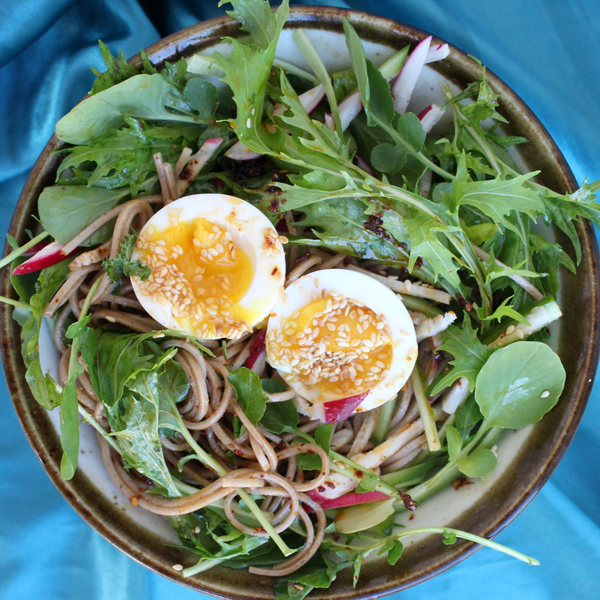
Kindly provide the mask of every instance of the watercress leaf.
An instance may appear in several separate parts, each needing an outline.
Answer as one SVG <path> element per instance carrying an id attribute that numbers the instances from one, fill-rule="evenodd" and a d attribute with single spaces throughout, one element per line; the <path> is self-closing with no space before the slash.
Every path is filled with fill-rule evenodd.
<path id="1" fill-rule="evenodd" d="M 76 145 L 84 145 L 89 143 L 95 138 L 106 133 L 112 128 L 118 128 L 124 124 L 123 114 L 131 117 L 149 120 L 174 121 L 192 123 L 200 122 L 200 118 L 171 111 L 167 108 L 170 87 L 166 80 L 159 74 L 150 75 L 140 74 L 121 82 L 86 99 L 76 106 L 56 124 L 56 134 L 59 140 Z"/>
<path id="2" fill-rule="evenodd" d="M 404 549 L 403 545 L 399 540 L 395 540 L 393 547 L 388 551 L 387 559 L 389 564 L 393 566 L 398 561 L 402 554 Z"/>
<path id="3" fill-rule="evenodd" d="M 106 190 L 98 187 L 72 186 L 55 185 L 44 188 L 38 200 L 38 209 L 41 223 L 44 228 L 58 242 L 66 244 L 90 224 L 114 207 L 129 194 L 129 189 Z M 85 241 L 82 245 L 86 245 Z"/>
<path id="4" fill-rule="evenodd" d="M 483 448 L 477 448 L 462 458 L 457 463 L 459 470 L 468 477 L 473 478 L 480 478 L 492 471 L 496 466 L 497 462 L 497 458 L 494 452 L 489 449 Z"/>
<path id="5" fill-rule="evenodd" d="M 429 394 L 434 395 L 438 393 L 461 377 L 468 378 L 470 385 L 470 391 L 474 390 L 477 376 L 491 355 L 491 351 L 479 341 L 476 330 L 471 324 L 470 319 L 466 313 L 462 328 L 452 325 L 445 331 L 440 334 L 440 339 L 443 343 L 441 349 L 455 357 L 449 362 L 454 368 L 434 381 Z"/>
<path id="6" fill-rule="evenodd" d="M 456 533 L 452 532 L 444 531 L 443 534 L 444 539 L 443 540 L 443 544 L 446 545 L 452 545 L 452 544 L 456 543 L 457 539 Z"/>
<path id="7" fill-rule="evenodd" d="M 316 443 L 326 452 L 329 452 L 330 448 L 330 444 L 333 432 L 333 427 L 330 423 L 325 425 L 322 425 L 316 428 L 314 435 Z"/>
<path id="8" fill-rule="evenodd" d="M 237 399 L 242 409 L 250 421 L 256 425 L 264 415 L 268 397 L 264 391 L 260 379 L 257 374 L 245 367 L 241 367 L 231 372 L 228 377 L 228 381 L 233 387 L 235 391 Z"/>
<path id="9" fill-rule="evenodd" d="M 288 387 L 282 382 L 277 380 L 271 379 L 262 379 L 261 382 L 263 389 L 266 393 L 273 394 L 284 392 L 288 390 Z"/>
<path id="10" fill-rule="evenodd" d="M 451 462 L 456 462 L 456 458 L 460 451 L 462 447 L 463 440 L 461 435 L 456 428 L 452 425 L 448 425 L 446 428 L 446 435 L 447 439 L 448 451 L 450 458 Z"/>
<path id="11" fill-rule="evenodd" d="M 382 173 L 391 174 L 400 172 L 405 165 L 407 160 L 407 151 L 402 147 L 387 143 L 376 146 L 371 153 L 371 163 L 374 168 Z"/>
<path id="12" fill-rule="evenodd" d="M 511 429 L 518 429 L 537 422 L 556 404 L 564 387 L 566 374 L 559 357 L 545 344 L 538 342 L 520 341 L 509 345 L 494 352 L 483 367 L 477 377 L 475 392 L 475 397 L 489 428 L 494 426 Z"/>
<path id="13" fill-rule="evenodd" d="M 283 432 L 286 427 L 294 427 L 298 426 L 299 418 L 297 410 L 292 400 L 287 401 L 267 404 L 263 415 L 260 421 L 262 426 L 268 430 L 279 435 Z M 263 380 L 263 387 L 265 382 Z"/>
<path id="14" fill-rule="evenodd" d="M 407 112 L 398 119 L 396 123 L 396 130 L 415 153 L 422 151 L 426 136 L 424 129 L 417 115 L 411 112 Z"/>
<path id="15" fill-rule="evenodd" d="M 184 95 L 191 108 L 197 111 L 199 119 L 208 119 L 213 117 L 218 105 L 218 93 L 216 87 L 210 82 L 204 81 L 200 78 L 194 78 L 189 80 L 185 88 Z"/>

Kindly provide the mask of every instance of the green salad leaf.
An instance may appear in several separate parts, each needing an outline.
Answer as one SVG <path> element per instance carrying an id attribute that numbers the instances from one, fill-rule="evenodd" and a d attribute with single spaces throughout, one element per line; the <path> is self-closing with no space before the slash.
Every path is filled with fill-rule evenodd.
<path id="1" fill-rule="evenodd" d="M 121 284 L 123 276 L 132 277 L 138 277 L 142 281 L 146 281 L 152 272 L 147 265 L 142 264 L 140 260 L 132 261 L 131 257 L 137 238 L 137 234 L 131 233 L 124 236 L 119 252 L 116 258 L 112 259 L 107 259 L 103 261 L 103 267 L 109 277 L 117 286 Z"/>
<path id="2" fill-rule="evenodd" d="M 548 345 L 538 342 L 520 341 L 509 345 L 494 352 L 480 371 L 476 381 L 475 397 L 488 426 L 495 426 L 507 429 L 519 429 L 539 421 L 557 402 L 564 387 L 566 376 L 564 368 L 559 358 Z"/>

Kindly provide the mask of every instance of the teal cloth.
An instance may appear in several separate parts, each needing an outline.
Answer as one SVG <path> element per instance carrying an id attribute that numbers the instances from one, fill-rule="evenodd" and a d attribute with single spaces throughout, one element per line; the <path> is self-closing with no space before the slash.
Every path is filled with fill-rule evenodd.
<path id="1" fill-rule="evenodd" d="M 100 38 L 115 52 L 121 47 L 128 57 L 167 34 L 224 12 L 214 0 L 4 0 L 0 1 L 0 233 L 3 238 L 21 188 L 32 165 L 52 133 L 55 123 L 90 89 L 93 79 L 89 66 L 103 69 L 96 42 Z M 508 0 L 501 3 L 475 0 L 400 0 L 332 2 L 312 2 L 375 12 L 432 32 L 482 60 L 523 98 L 556 140 L 579 181 L 600 178 L 600 53 L 597 46 L 600 29 L 600 4 L 595 0 Z M 150 572 L 112 547 L 81 519 L 52 485 L 25 439 L 3 381 L 0 386 L 0 600 L 113 600 L 196 599 L 201 596 Z M 497 541 L 539 558 L 542 566 L 534 568 L 486 548 L 447 572 L 402 594 L 403 600 L 427 598 L 448 599 L 590 599 L 600 597 L 600 388 L 597 384 L 572 445 L 547 485 L 516 520 L 496 537 Z"/>

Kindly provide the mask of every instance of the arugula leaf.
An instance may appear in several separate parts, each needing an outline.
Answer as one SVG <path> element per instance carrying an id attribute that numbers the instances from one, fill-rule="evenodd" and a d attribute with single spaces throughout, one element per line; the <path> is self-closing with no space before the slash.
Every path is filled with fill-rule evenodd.
<path id="1" fill-rule="evenodd" d="M 131 192 L 127 189 L 107 190 L 96 187 L 87 188 L 79 185 L 56 185 L 44 188 L 38 200 L 38 210 L 42 226 L 58 242 L 66 244 L 84 229 L 98 218 L 114 207 Z M 94 236 L 81 244 L 85 245 L 107 241 Z M 110 238 L 110 230 L 106 230 L 106 239 Z"/>
<path id="2" fill-rule="evenodd" d="M 92 95 L 102 91 L 133 76 L 138 74 L 138 69 L 134 66 L 127 63 L 125 56 L 122 50 L 119 51 L 118 57 L 114 57 L 104 42 L 99 39 L 99 45 L 105 65 L 107 66 L 107 71 L 101 72 L 92 67 L 91 70 L 97 77 L 89 94 Z"/>
<path id="3" fill-rule="evenodd" d="M 460 433 L 463 440 L 467 439 L 475 426 L 481 421 L 483 417 L 474 396 L 472 395 L 456 410 L 454 423 L 456 428 Z"/>
<path id="4" fill-rule="evenodd" d="M 298 426 L 299 420 L 299 416 L 296 408 L 292 400 L 274 403 L 268 403 L 265 408 L 265 411 L 260 421 L 261 425 L 266 429 L 278 435 L 285 431 L 292 432 L 294 427 Z"/>
<path id="5" fill-rule="evenodd" d="M 171 476 L 163 454 L 159 429 L 176 430 L 172 422 L 172 407 L 186 396 L 189 390 L 189 382 L 181 366 L 175 360 L 169 360 L 161 364 L 159 361 L 153 371 L 140 371 L 137 376 L 126 384 L 125 393 L 119 401 L 119 411 L 111 410 L 111 428 L 117 442 L 123 453 L 124 462 L 153 480 L 158 486 L 166 489 L 170 496 L 180 496 Z M 159 353 L 158 348 L 155 355 Z"/>
<path id="6" fill-rule="evenodd" d="M 368 206 L 363 201 L 352 198 L 325 200 L 307 205 L 300 209 L 304 216 L 297 224 L 302 227 L 315 227 L 312 231 L 319 241 L 318 245 L 353 256 L 361 258 L 373 256 L 379 259 L 403 265 L 407 265 L 408 259 L 407 252 L 401 248 L 400 243 L 385 229 L 376 225 L 377 219 L 373 219 L 367 214 Z M 302 245 L 314 245 L 315 241 L 309 238 L 291 238 L 290 242 Z M 382 213 L 387 219 L 391 219 L 390 211 L 385 211 L 381 208 Z M 403 224 L 402 218 L 398 215 L 398 221 Z"/>
<path id="7" fill-rule="evenodd" d="M 575 265 L 571 259 L 558 244 L 553 244 L 537 234 L 530 233 L 530 247 L 533 252 L 533 263 L 535 270 L 541 274 L 547 275 L 539 281 L 546 295 L 551 296 L 557 296 L 559 288 L 558 273 L 559 265 L 564 265 L 570 272 L 575 273 L 576 269 Z"/>
<path id="8" fill-rule="evenodd" d="M 251 370 L 245 367 L 241 367 L 229 373 L 228 380 L 235 391 L 237 399 L 242 409 L 250 421 L 256 426 L 264 414 L 268 399 L 268 397 L 263 389 L 260 378 Z"/>
<path id="9" fill-rule="evenodd" d="M 175 164 L 185 144 L 195 142 L 202 132 L 202 126 L 195 124 L 182 124 L 173 127 L 158 125 L 124 116 L 126 126 L 120 129 L 110 129 L 102 135 L 95 137 L 89 144 L 77 146 L 61 151 L 69 154 L 58 167 L 57 180 L 65 169 L 77 167 L 86 162 L 96 163 L 87 182 L 88 187 L 97 184 L 101 187 L 111 189 L 129 185 L 131 194 L 135 197 L 148 175 L 156 172 L 153 155 L 159 151 L 162 155 L 163 161 Z"/>
<path id="10" fill-rule="evenodd" d="M 472 327 L 469 316 L 465 312 L 463 327 L 452 325 L 445 331 L 439 334 L 440 339 L 443 343 L 441 349 L 455 357 L 449 363 L 454 367 L 448 373 L 437 378 L 433 384 L 429 394 L 434 395 L 451 385 L 462 376 L 470 381 L 470 390 L 475 389 L 475 382 L 478 375 L 493 353 L 478 340 L 476 329 Z"/>
<path id="11" fill-rule="evenodd" d="M 192 78 L 186 85 L 184 91 L 184 95 L 190 107 L 196 111 L 200 119 L 206 120 L 213 117 L 219 103 L 218 93 L 216 87 L 212 84 L 200 78 Z"/>
<path id="12" fill-rule="evenodd" d="M 125 123 L 123 115 L 135 118 L 150 120 L 171 121 L 187 123 L 201 123 L 201 119 L 195 115 L 176 112 L 169 84 L 160 74 L 140 74 L 123 81 L 88 98 L 76 106 L 56 124 L 55 132 L 59 140 L 76 145 L 86 145 L 96 138 L 107 133 L 111 129 L 117 128 Z"/>
<path id="13" fill-rule="evenodd" d="M 137 238 L 137 233 L 131 233 L 124 236 L 118 255 L 115 259 L 105 259 L 103 262 L 103 268 L 111 279 L 116 285 L 120 285 L 123 276 L 132 277 L 139 277 L 141 281 L 146 281 L 151 273 L 151 269 L 147 265 L 143 265 L 140 260 L 131 261 L 131 257 Z"/>
<path id="14" fill-rule="evenodd" d="M 249 39 L 241 39 L 223 38 L 223 41 L 231 43 L 233 49 L 227 59 L 217 51 L 213 54 L 225 74 L 222 80 L 232 89 L 237 109 L 236 119 L 230 122 L 241 142 L 247 147 L 262 154 L 270 154 L 269 147 L 277 134 L 270 134 L 261 126 L 265 92 L 271 69 L 279 36 L 289 13 L 288 1 L 284 0 L 275 13 L 271 12 L 268 2 L 261 0 L 253 0 L 246 2 L 239 0 L 231 0 L 233 10 L 230 14 L 241 19 L 244 30 L 253 33 Z M 286 134 L 279 132 L 279 139 Z M 227 2 L 222 0 L 219 5 Z"/>
<path id="15" fill-rule="evenodd" d="M 559 357 L 545 344 L 539 342 L 519 341 L 495 351 L 481 370 L 476 381 L 475 398 L 485 419 L 486 427 L 499 427 L 507 429 L 519 429 L 539 421 L 557 402 L 564 387 L 566 375 Z"/>
<path id="16" fill-rule="evenodd" d="M 478 318 L 483 321 L 489 321 L 496 320 L 499 322 L 504 318 L 509 318 L 529 326 L 529 323 L 523 315 L 514 309 L 514 305 L 507 305 L 514 296 L 510 296 L 503 301 L 494 311 L 491 315 L 487 316 L 485 309 L 476 306 L 476 310 Z"/>
<path id="17" fill-rule="evenodd" d="M 31 311 L 27 320 L 22 327 L 21 334 L 22 345 L 21 350 L 23 359 L 27 369 L 25 377 L 35 399 L 43 407 L 50 410 L 59 405 L 61 401 L 56 384 L 50 375 L 42 373 L 39 355 L 39 334 L 43 319 L 43 314 L 48 304 L 70 273 L 67 261 L 63 261 L 55 265 L 42 270 L 35 285 L 35 293 L 30 300 Z"/>
<path id="18" fill-rule="evenodd" d="M 452 462 L 456 462 L 457 455 L 458 455 L 462 447 L 463 439 L 461 435 L 457 429 L 452 425 L 446 425 L 446 433 L 448 449 L 449 457 Z"/>

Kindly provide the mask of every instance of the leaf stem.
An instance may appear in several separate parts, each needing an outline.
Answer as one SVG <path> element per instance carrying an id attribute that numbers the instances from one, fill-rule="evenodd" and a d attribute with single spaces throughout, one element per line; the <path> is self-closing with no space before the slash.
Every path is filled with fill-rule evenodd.
<path id="1" fill-rule="evenodd" d="M 1 260 L 0 261 L 0 268 L 2 268 L 9 264 L 16 258 L 22 255 L 28 250 L 44 239 L 49 236 L 49 232 L 43 231 L 42 233 L 32 239 L 21 247 L 17 248 L 10 253 Z"/>
<path id="2" fill-rule="evenodd" d="M 121 451 L 117 444 L 112 437 L 106 433 L 106 432 L 100 425 L 85 409 L 85 408 L 78 404 L 78 412 L 82 417 L 84 422 L 90 425 L 95 429 L 102 435 L 106 442 L 110 444 L 113 449 L 120 455 L 122 455 Z"/>
<path id="3" fill-rule="evenodd" d="M 296 552 L 296 550 L 290 549 L 273 527 L 264 514 L 257 505 L 251 496 L 243 488 L 236 488 L 236 492 L 245 503 L 260 523 L 262 527 L 269 535 L 280 549 L 284 556 L 288 556 Z M 227 471 L 211 456 L 202 448 L 197 444 L 185 426 L 182 430 L 183 436 L 204 464 L 213 470 L 222 477 L 226 475 Z"/>
<path id="4" fill-rule="evenodd" d="M 31 310 L 31 307 L 26 303 L 9 298 L 8 297 L 0 296 L 0 302 L 10 305 L 17 308 L 23 308 L 21 309 Z"/>
<path id="5" fill-rule="evenodd" d="M 425 527 L 402 531 L 394 536 L 397 540 L 414 535 L 427 534 L 441 534 L 445 536 L 453 536 L 473 542 L 490 548 L 513 557 L 534 566 L 539 566 L 539 561 L 522 553 L 482 537 L 464 531 L 443 527 Z"/>
<path id="6" fill-rule="evenodd" d="M 411 380 L 420 415 L 422 420 L 429 449 L 432 453 L 440 450 L 441 446 L 436 424 L 435 419 L 435 412 L 431 406 L 425 392 L 418 365 L 416 365 L 411 375 Z"/>

